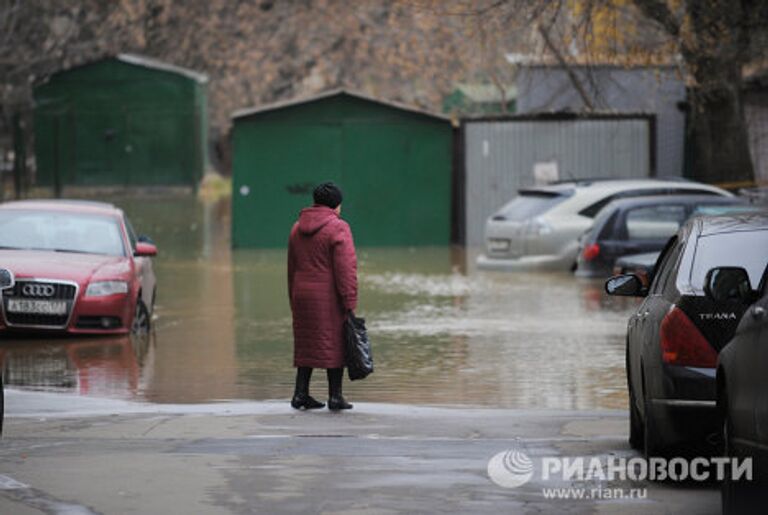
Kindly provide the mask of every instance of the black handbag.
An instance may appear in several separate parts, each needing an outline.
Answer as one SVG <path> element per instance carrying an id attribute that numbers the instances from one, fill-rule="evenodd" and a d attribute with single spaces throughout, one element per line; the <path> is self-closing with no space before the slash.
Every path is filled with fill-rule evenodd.
<path id="1" fill-rule="evenodd" d="M 352 381 L 363 379 L 374 371 L 373 360 L 370 343 L 368 337 L 364 319 L 355 317 L 354 313 L 350 312 L 347 316 L 344 325 L 345 355 L 345 362 L 347 367 L 349 379 Z"/>

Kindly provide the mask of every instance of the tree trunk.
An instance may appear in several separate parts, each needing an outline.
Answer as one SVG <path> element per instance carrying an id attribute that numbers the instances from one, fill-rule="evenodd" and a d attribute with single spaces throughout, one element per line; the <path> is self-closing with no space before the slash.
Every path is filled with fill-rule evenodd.
<path id="1" fill-rule="evenodd" d="M 694 78 L 694 85 L 690 90 L 689 135 L 692 153 L 691 161 L 693 178 L 710 183 L 741 183 L 754 181 L 754 172 L 749 150 L 748 133 L 742 102 L 742 67 L 749 59 L 750 39 L 761 27 L 767 12 L 760 2 L 713 0 L 684 0 L 685 15 L 682 19 L 674 13 L 670 5 L 679 6 L 680 2 L 669 2 L 665 0 L 632 0 L 644 15 L 655 22 L 670 36 L 676 40 L 688 72 Z"/>
<path id="2" fill-rule="evenodd" d="M 732 79 L 720 82 L 723 86 L 715 90 L 703 91 L 699 88 L 692 88 L 690 92 L 691 107 L 689 133 L 693 149 L 692 164 L 693 178 L 708 183 L 747 183 L 754 180 L 754 173 L 748 141 L 748 131 L 743 109 L 740 72 L 737 66 L 723 64 L 717 71 L 721 74 L 727 73 Z"/>

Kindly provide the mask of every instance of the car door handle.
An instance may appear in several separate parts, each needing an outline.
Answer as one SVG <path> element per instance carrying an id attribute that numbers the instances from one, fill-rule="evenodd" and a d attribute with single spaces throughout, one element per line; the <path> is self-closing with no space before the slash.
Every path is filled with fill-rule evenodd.
<path id="1" fill-rule="evenodd" d="M 753 318 L 758 319 L 762 319 L 765 317 L 766 313 L 766 309 L 761 306 L 756 306 L 752 308 L 752 314 Z"/>
<path id="2" fill-rule="evenodd" d="M 640 319 L 644 319 L 650 315 L 650 311 L 643 311 L 639 316 Z"/>

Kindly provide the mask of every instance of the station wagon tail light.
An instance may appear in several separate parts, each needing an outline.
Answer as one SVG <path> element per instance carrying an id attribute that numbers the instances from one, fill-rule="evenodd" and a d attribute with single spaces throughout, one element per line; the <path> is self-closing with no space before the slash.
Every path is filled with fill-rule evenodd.
<path id="1" fill-rule="evenodd" d="M 600 252 L 600 247 L 598 243 L 594 243 L 584 248 L 582 256 L 585 261 L 591 261 L 595 259 L 599 256 Z"/>
<path id="2" fill-rule="evenodd" d="M 660 328 L 660 343 L 663 363 L 673 365 L 714 368 L 716 365 L 718 355 L 700 331 L 682 310 L 673 306 L 662 321 Z"/>
<path id="3" fill-rule="evenodd" d="M 548 224 L 540 219 L 537 218 L 531 221 L 528 227 L 528 233 L 535 235 L 546 235 L 552 233 L 552 227 Z"/>

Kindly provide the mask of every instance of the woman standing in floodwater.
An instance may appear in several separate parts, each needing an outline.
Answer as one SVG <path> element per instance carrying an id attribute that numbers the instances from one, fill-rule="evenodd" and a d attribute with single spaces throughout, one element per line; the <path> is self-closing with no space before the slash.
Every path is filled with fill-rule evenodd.
<path id="1" fill-rule="evenodd" d="M 346 402 L 342 395 L 342 387 L 344 360 L 343 339 L 343 327 L 346 315 L 357 307 L 357 284 L 356 255 L 350 226 L 340 218 L 342 191 L 330 181 L 317 186 L 313 192 L 314 205 L 302 210 L 291 231 L 288 250 L 288 290 L 293 319 L 294 351 L 294 365 L 297 369 L 296 384 L 291 406 L 296 409 L 314 409 L 326 406 L 309 395 L 310 379 L 314 368 L 326 368 L 329 389 L 328 408 L 332 410 L 351 409 L 352 405 Z"/>

